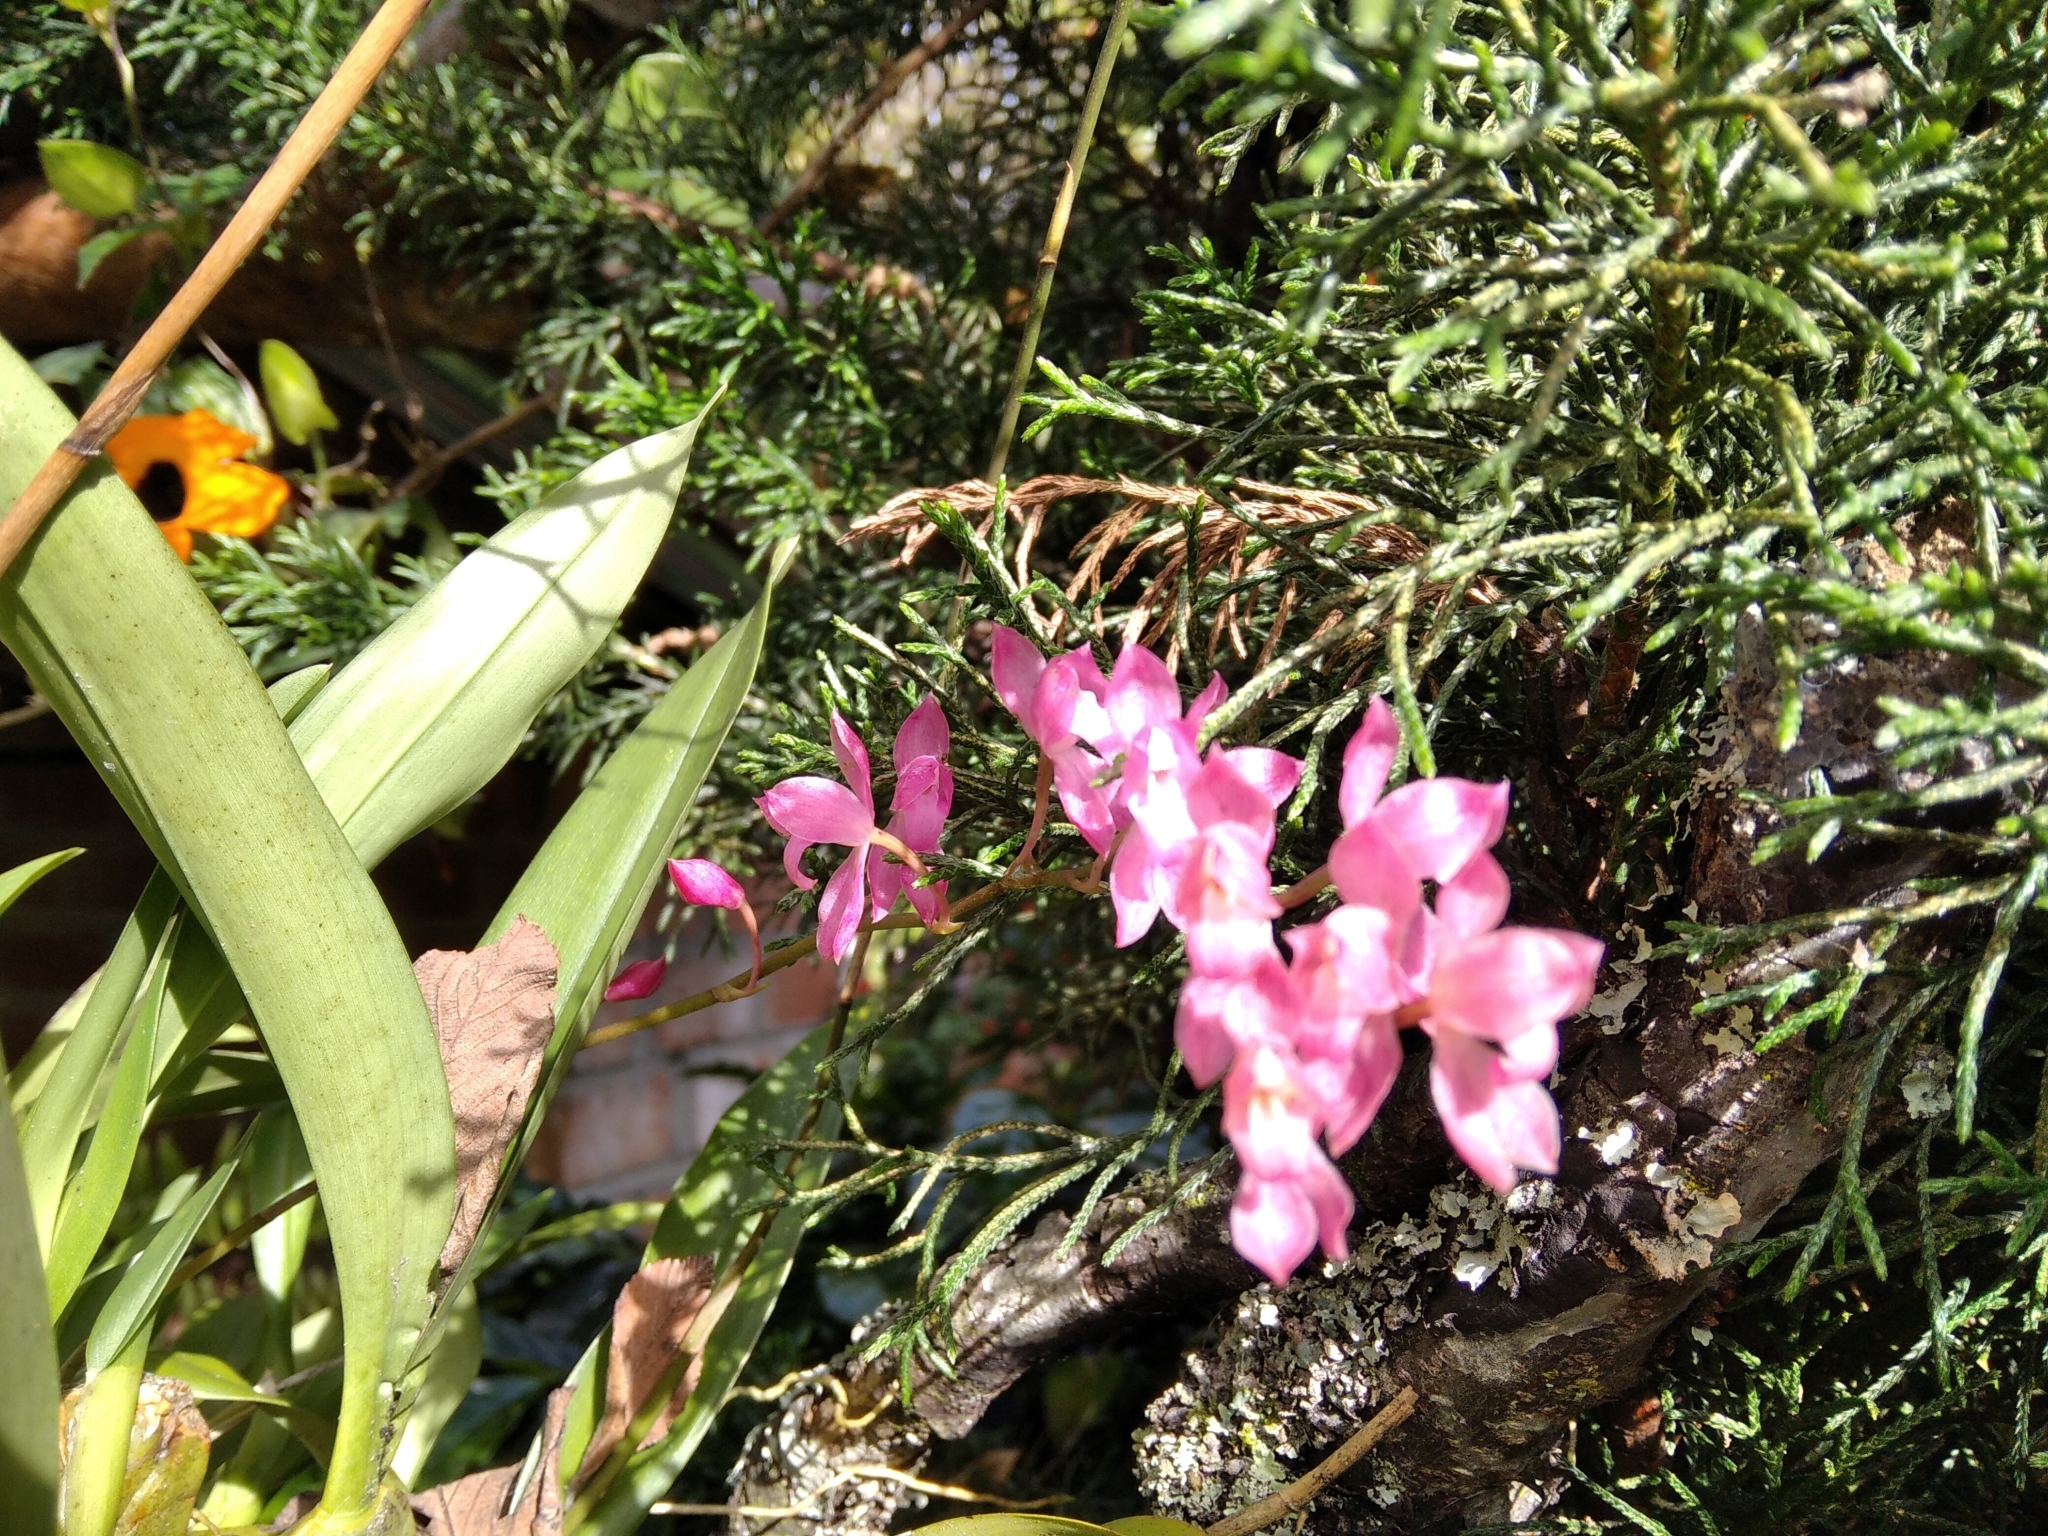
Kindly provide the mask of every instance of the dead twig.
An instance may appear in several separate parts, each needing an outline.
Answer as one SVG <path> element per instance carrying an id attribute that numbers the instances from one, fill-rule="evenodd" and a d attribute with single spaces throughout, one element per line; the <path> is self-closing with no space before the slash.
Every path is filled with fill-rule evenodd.
<path id="1" fill-rule="evenodd" d="M 554 408 L 560 399 L 560 389 L 553 389 L 525 401 L 425 458 L 392 487 L 389 498 L 394 501 L 429 492 L 446 470 L 473 452 L 518 427 L 535 416 Z"/>
<path id="2" fill-rule="evenodd" d="M 886 102 L 892 98 L 912 76 L 951 47 L 969 25 L 991 8 L 995 0 L 971 0 L 970 4 L 930 38 L 885 68 L 878 82 L 805 167 L 787 193 L 756 225 L 757 235 L 768 236 L 806 201 L 845 149 Z"/>
<path id="3" fill-rule="evenodd" d="M 1414 1388 L 1405 1385 L 1379 1412 L 1314 1469 L 1281 1490 L 1206 1528 L 1206 1536 L 1249 1536 L 1302 1509 L 1329 1484 L 1344 1473 L 1385 1436 L 1406 1421 L 1414 1413 L 1418 1399 Z"/>

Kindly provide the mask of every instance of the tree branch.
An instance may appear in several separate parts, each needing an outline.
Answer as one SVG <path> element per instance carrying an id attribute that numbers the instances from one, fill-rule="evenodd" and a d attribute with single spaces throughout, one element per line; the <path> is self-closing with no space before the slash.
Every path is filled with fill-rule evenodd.
<path id="1" fill-rule="evenodd" d="M 885 68 L 878 82 L 805 167 L 784 197 L 756 224 L 756 234 L 767 237 L 803 205 L 845 149 L 873 117 L 915 73 L 948 50 L 972 22 L 990 9 L 995 0 L 971 0 L 970 4 L 930 38 Z"/>

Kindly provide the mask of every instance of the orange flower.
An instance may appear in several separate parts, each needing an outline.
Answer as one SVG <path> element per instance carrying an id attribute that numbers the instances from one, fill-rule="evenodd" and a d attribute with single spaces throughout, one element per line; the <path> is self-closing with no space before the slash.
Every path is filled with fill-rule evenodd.
<path id="1" fill-rule="evenodd" d="M 271 472 L 240 460 L 257 439 L 198 408 L 178 416 L 136 416 L 109 441 L 107 451 L 121 479 L 138 493 L 181 559 L 190 562 L 195 532 L 253 538 L 270 528 L 290 496 L 290 482 Z"/>

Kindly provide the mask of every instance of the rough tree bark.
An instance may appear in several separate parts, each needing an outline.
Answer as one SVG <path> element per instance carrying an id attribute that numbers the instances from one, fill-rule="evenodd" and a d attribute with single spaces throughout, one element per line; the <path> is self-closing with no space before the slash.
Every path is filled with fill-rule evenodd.
<path id="1" fill-rule="evenodd" d="M 1818 927 L 1751 950 L 1724 974 L 1649 956 L 1649 937 L 1633 923 L 1612 936 L 1601 996 L 1567 1031 L 1558 1095 L 1567 1144 L 1558 1178 L 1527 1180 L 1505 1202 L 1451 1167 L 1414 1059 L 1373 1135 L 1345 1164 L 1361 1199 L 1350 1261 L 1280 1289 L 1252 1286 L 1226 1250 L 1227 1177 L 1160 1224 L 1114 1268 L 1098 1255 L 1160 1192 L 1143 1184 L 1105 1206 L 1068 1259 L 1054 1258 L 1067 1218 L 1054 1214 L 983 1266 L 953 1312 L 962 1348 L 958 1379 L 917 1368 L 909 1412 L 893 1397 L 895 1362 L 842 1363 L 846 1404 L 817 1382 L 799 1388 L 753 1438 L 733 1476 L 737 1503 L 793 1505 L 850 1464 L 915 1465 L 935 1437 L 958 1438 L 1029 1365 L 1110 1330 L 1140 1310 L 1186 1312 L 1233 1290 L 1242 1292 L 1216 1343 L 1187 1356 L 1181 1379 L 1152 1405 L 1137 1439 L 1138 1473 L 1155 1509 L 1204 1523 L 1244 1506 L 1307 1470 L 1406 1383 L 1422 1394 L 1417 1415 L 1314 1507 L 1317 1536 L 1527 1517 L 1560 1485 L 1547 1462 L 1574 1417 L 1627 1391 L 1663 1333 L 1708 1289 L 1722 1250 L 1755 1235 L 1810 1174 L 1840 1150 L 1846 1107 L 1878 1031 L 1909 996 L 1909 984 L 1882 974 L 1865 985 L 1837 1048 L 1797 1039 L 1758 1055 L 1747 1009 L 1695 1014 L 1700 998 L 1821 964 L 1857 964 L 1869 925 Z M 1803 731 L 1790 752 L 1775 749 L 1780 697 L 1759 615 L 1741 626 L 1737 662 L 1694 784 L 1694 842 L 1688 890 L 1671 899 L 1703 923 L 1735 925 L 1856 906 L 1904 906 L 1906 881 L 1944 868 L 1927 846 L 1840 842 L 1814 866 L 1793 855 L 1756 866 L 1751 856 L 1778 818 L 1751 795 L 1802 796 L 1819 769 L 1838 791 L 1920 787 L 1928 775 L 1900 774 L 1872 742 L 1889 695 L 1926 702 L 1968 685 L 1960 665 L 1925 653 L 1848 660 L 1807 680 Z M 839 1489 L 823 1532 L 882 1532 L 905 1493 L 874 1479 Z M 1956 934 L 1910 929 L 1892 956 L 1937 961 Z M 1870 1130 L 1904 1109 L 1889 1088 Z"/>

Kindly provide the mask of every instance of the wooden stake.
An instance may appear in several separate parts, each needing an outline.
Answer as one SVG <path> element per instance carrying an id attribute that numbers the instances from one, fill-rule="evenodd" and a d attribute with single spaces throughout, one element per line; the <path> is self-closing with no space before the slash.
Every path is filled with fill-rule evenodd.
<path id="1" fill-rule="evenodd" d="M 130 351 L 70 435 L 47 458 L 0 523 L 0 573 L 4 573 L 82 471 L 132 415 L 157 374 L 188 331 L 262 239 L 337 136 L 432 0 L 386 0 L 255 187 L 172 299 Z"/>

